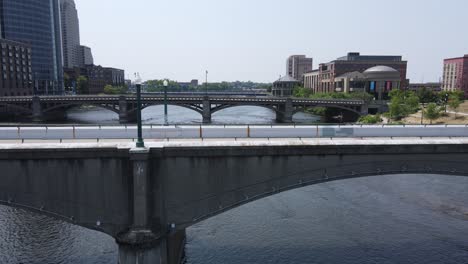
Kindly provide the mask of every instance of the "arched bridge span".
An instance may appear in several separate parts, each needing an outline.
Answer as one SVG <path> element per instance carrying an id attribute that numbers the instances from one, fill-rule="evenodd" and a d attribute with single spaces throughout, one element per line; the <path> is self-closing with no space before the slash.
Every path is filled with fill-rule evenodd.
<path id="1" fill-rule="evenodd" d="M 310 107 L 331 107 L 340 108 L 361 115 L 367 114 L 368 110 L 367 103 L 361 100 L 321 99 L 316 100 L 312 99 L 269 97 L 224 96 L 170 96 L 166 99 L 162 96 L 159 95 L 155 96 L 144 96 L 142 99 L 143 108 L 155 105 L 167 104 L 181 106 L 196 111 L 202 115 L 204 123 L 210 123 L 212 114 L 221 110 L 237 106 L 256 106 L 268 108 L 276 112 L 277 121 L 286 123 L 292 122 L 292 118 L 295 112 Z M 55 96 L 29 97 L 25 97 L 8 97 L 0 98 L 0 105 L 8 105 L 14 108 L 25 110 L 32 115 L 34 119 L 39 121 L 47 119 L 47 114 L 57 112 L 61 109 L 65 109 L 73 106 L 88 105 L 93 105 L 103 107 L 119 114 L 119 119 L 123 123 L 136 121 L 136 96 Z"/>
<path id="2" fill-rule="evenodd" d="M 432 140 L 418 139 L 389 141 L 374 139 L 351 143 L 334 140 L 318 140 L 290 142 L 226 143 L 221 146 L 217 143 L 167 143 L 163 147 L 159 144 L 147 149 L 131 150 L 121 145 L 112 144 L 88 145 L 29 145 L 0 146 L 0 203 L 24 208 L 56 217 L 81 226 L 101 231 L 115 237 L 120 247 L 122 264 L 131 263 L 136 250 L 151 259 L 158 258 L 160 263 L 174 263 L 172 253 L 180 244 L 174 242 L 174 237 L 180 237 L 186 228 L 198 222 L 246 203 L 287 190 L 324 182 L 358 177 L 394 174 L 436 174 L 468 176 L 468 139 L 448 139 Z"/>

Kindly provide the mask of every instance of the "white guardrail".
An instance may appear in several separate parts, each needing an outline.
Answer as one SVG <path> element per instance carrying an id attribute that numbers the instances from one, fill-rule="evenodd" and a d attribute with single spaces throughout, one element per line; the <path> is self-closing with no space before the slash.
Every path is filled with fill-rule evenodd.
<path id="1" fill-rule="evenodd" d="M 350 138 L 373 137 L 468 137 L 468 125 L 448 125 L 420 126 L 416 125 L 396 126 L 369 125 L 321 126 L 308 125 L 286 126 L 243 125 L 235 126 L 193 126 L 189 125 L 173 126 L 153 126 L 143 126 L 143 136 L 147 139 L 184 139 L 207 138 Z M 52 126 L 20 127 L 0 127 L 0 140 L 37 139 L 58 139 L 62 140 L 73 139 L 132 139 L 136 138 L 137 132 L 136 126 Z"/>

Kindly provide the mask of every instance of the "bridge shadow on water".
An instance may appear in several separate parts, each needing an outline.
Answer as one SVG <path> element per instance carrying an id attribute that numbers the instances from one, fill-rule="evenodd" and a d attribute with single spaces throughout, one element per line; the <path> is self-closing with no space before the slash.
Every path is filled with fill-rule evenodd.
<path id="1" fill-rule="evenodd" d="M 319 184 L 281 193 L 247 204 L 206 220 L 188 229 L 187 264 L 210 263 L 349 263 L 353 264 L 382 263 L 449 263 L 464 264 L 468 258 L 468 181 L 467 177 L 432 175 L 389 175 L 391 176 L 368 177 Z M 0 241 L 0 263 L 92 263 L 116 263 L 118 250 L 113 238 L 101 233 L 21 210 L 0 206 L 0 237 L 5 238 Z"/>

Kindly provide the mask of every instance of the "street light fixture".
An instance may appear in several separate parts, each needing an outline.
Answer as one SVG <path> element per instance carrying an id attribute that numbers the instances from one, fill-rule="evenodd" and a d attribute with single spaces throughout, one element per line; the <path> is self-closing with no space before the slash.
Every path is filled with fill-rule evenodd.
<path id="1" fill-rule="evenodd" d="M 145 148 L 142 133 L 142 120 L 141 109 L 142 109 L 141 102 L 141 78 L 139 74 L 140 73 L 135 73 L 135 80 L 137 96 L 137 129 L 138 137 L 136 145 L 137 148 Z"/>
<path id="2" fill-rule="evenodd" d="M 167 96 L 167 90 L 168 84 L 169 84 L 167 80 L 165 80 L 163 81 L 164 91 L 164 113 L 165 123 L 164 123 L 167 127 L 168 123 L 168 113 Z"/>

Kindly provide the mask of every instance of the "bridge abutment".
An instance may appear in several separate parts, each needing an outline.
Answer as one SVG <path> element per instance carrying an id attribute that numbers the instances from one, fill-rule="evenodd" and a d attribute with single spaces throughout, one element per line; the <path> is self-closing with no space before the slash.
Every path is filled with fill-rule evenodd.
<path id="1" fill-rule="evenodd" d="M 293 103 L 291 98 L 288 98 L 285 103 L 285 104 L 279 106 L 279 107 L 276 113 L 276 120 L 281 123 L 292 123 L 293 121 L 294 110 Z"/>

